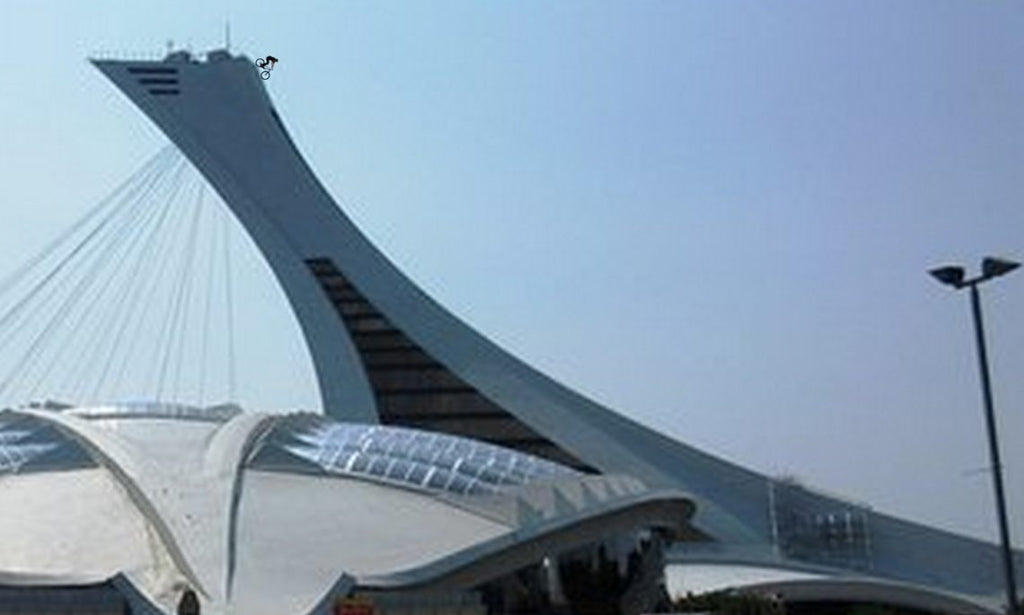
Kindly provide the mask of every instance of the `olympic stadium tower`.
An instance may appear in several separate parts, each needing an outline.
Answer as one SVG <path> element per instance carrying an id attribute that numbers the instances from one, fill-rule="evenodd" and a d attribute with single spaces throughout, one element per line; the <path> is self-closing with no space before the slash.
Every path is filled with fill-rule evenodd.
<path id="1" fill-rule="evenodd" d="M 942 613 L 997 613 L 1002 590 L 996 546 L 880 514 L 872 509 L 759 474 L 670 439 L 568 389 L 503 351 L 429 298 L 366 239 L 320 184 L 291 139 L 251 59 L 222 50 L 198 58 L 178 51 L 159 61 L 94 60 L 95 66 L 162 131 L 217 191 L 261 251 L 296 315 L 315 368 L 325 414 L 264 415 L 227 405 L 204 408 L 157 403 L 83 407 L 34 407 L 0 412 L 0 613 L 205 613 L 285 615 L 315 613 L 643 613 L 658 607 L 672 593 L 741 587 L 782 596 L 793 603 L 872 602 Z"/>

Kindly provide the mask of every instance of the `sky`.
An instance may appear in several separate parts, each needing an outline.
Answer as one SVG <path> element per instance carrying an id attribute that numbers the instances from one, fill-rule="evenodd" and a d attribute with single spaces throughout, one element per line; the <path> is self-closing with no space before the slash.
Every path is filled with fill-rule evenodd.
<path id="1" fill-rule="evenodd" d="M 85 60 L 89 57 L 160 57 L 171 44 L 200 52 L 224 46 L 227 21 L 233 51 L 281 59 L 266 86 L 299 148 L 347 214 L 406 273 L 452 312 L 522 360 L 613 409 L 697 447 L 771 475 L 784 475 L 889 513 L 978 537 L 995 538 L 995 519 L 968 296 L 938 285 L 926 272 L 939 264 L 963 264 L 973 271 L 987 254 L 1024 260 L 1024 138 L 1023 5 L 1003 1 L 557 2 L 111 2 L 1 2 L 0 58 L 0 275 L 13 269 L 93 206 L 167 142 L 160 132 Z M 317 393 L 296 324 L 263 264 L 239 236 L 239 398 L 248 408 L 316 408 Z M 1014 542 L 1024 543 L 1024 276 L 1017 272 L 982 287 Z"/>

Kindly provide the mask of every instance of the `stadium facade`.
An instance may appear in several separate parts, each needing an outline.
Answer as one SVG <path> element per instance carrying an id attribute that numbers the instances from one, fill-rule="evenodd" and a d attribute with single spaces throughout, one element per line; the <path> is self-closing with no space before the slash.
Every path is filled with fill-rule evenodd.
<path id="1" fill-rule="evenodd" d="M 150 405 L 65 410 L 27 409 L 0 415 L 0 454 L 25 461 L 0 466 L 0 498 L 30 502 L 54 518 L 25 513 L 1 530 L 19 549 L 0 552 L 0 600 L 60 600 L 61 592 L 87 591 L 137 612 L 169 612 L 186 588 L 196 592 L 205 613 L 323 613 L 355 595 L 384 612 L 406 612 L 438 600 L 443 612 L 507 612 L 519 609 L 633 613 L 652 607 L 666 560 L 672 586 L 697 590 L 743 585 L 801 600 L 874 601 L 950 613 L 999 612 L 999 552 L 994 545 L 915 524 L 737 466 L 657 433 L 566 388 L 503 351 L 429 298 L 364 237 L 320 184 L 292 141 L 250 58 L 216 50 L 200 60 L 183 51 L 159 61 L 95 60 L 94 64 L 163 131 L 215 188 L 265 256 L 299 321 L 315 367 L 325 415 L 270 417 L 229 409 Z M 93 502 L 96 530 L 59 505 L 67 496 Z M 126 522 L 104 524 L 114 514 Z"/>

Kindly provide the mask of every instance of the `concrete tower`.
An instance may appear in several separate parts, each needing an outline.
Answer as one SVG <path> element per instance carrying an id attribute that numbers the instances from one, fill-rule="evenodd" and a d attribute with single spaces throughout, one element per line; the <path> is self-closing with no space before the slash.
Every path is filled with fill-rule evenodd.
<path id="1" fill-rule="evenodd" d="M 199 62 L 186 52 L 174 52 L 161 61 L 94 61 L 96 66 L 177 145 L 222 196 L 266 258 L 298 318 L 315 366 L 325 412 L 336 419 L 414 427 L 484 440 L 557 461 L 588 472 L 631 474 L 652 484 L 685 489 L 698 505 L 693 525 L 710 539 L 710 548 L 682 545 L 674 554 L 680 562 L 737 562 L 780 570 L 812 570 L 831 580 L 855 577 L 878 595 L 894 596 L 893 583 L 913 594 L 954 593 L 989 601 L 1000 592 L 996 547 L 877 513 L 865 507 L 774 480 L 665 437 L 562 386 L 497 347 L 428 297 L 365 238 L 321 185 L 297 149 L 250 59 L 217 50 Z"/>

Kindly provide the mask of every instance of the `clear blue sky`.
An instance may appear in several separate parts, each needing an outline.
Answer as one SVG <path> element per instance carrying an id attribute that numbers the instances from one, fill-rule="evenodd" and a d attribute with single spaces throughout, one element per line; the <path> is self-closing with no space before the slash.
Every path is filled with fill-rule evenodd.
<path id="1" fill-rule="evenodd" d="M 346 211 L 384 251 L 441 303 L 506 348 L 580 392 L 692 444 L 771 474 L 795 474 L 806 483 L 867 502 L 879 509 L 977 536 L 995 536 L 990 490 L 985 443 L 967 300 L 929 280 L 926 269 L 950 261 L 974 265 L 987 253 L 1024 259 L 1024 71 L 1024 5 L 1014 2 L 407 2 L 13 2 L 0 0 L 0 92 L 0 273 L 12 269 L 95 203 L 166 141 L 84 58 L 99 51 L 156 56 L 172 41 L 202 51 L 223 45 L 224 20 L 230 16 L 233 47 L 254 57 L 271 53 L 282 60 L 267 85 L 301 150 Z M 257 407 L 310 407 L 316 397 L 294 323 L 259 265 L 251 262 L 241 277 L 246 349 L 241 355 L 242 401 Z M 1024 274 L 988 285 L 985 296 L 1016 543 L 1024 543 Z"/>

